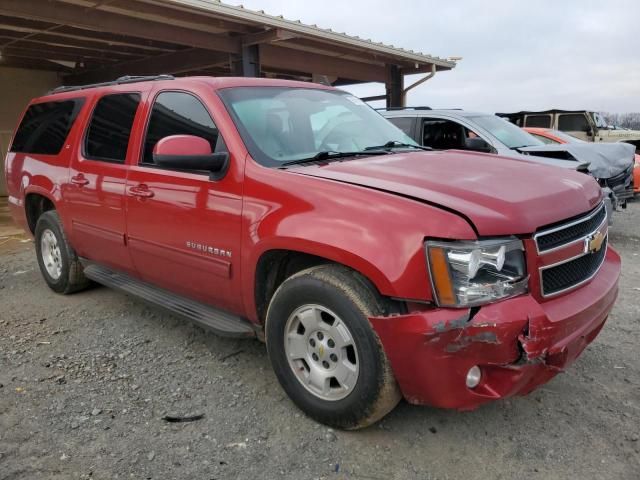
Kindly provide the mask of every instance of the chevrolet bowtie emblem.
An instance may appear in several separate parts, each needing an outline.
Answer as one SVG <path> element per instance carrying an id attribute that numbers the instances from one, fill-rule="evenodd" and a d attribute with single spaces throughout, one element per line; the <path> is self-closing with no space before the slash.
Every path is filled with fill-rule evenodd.
<path id="1" fill-rule="evenodd" d="M 596 232 L 597 233 L 591 235 L 585 239 L 585 253 L 594 253 L 599 251 L 602 247 L 605 237 L 600 231 Z"/>

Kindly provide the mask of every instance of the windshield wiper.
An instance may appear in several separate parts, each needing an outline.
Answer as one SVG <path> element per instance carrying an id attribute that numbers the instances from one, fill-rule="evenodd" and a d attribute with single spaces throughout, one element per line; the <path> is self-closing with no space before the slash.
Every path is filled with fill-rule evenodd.
<path id="1" fill-rule="evenodd" d="M 422 146 L 412 144 L 404 143 L 397 141 L 390 141 L 382 145 L 366 147 L 364 150 L 367 151 L 388 149 L 397 148 L 413 148 L 428 151 L 434 150 L 430 147 Z"/>
<path id="2" fill-rule="evenodd" d="M 327 151 L 321 151 L 311 157 L 298 159 L 288 161 L 281 163 L 279 167 L 283 167 L 325 160 L 359 156 L 384 155 L 389 152 L 383 151 L 353 151 L 349 152 Z"/>
<path id="3" fill-rule="evenodd" d="M 525 144 L 525 145 L 516 146 L 514 147 L 509 147 L 513 150 L 517 150 L 521 148 L 534 147 L 537 145 L 530 145 Z M 539 146 L 544 146 L 542 145 L 538 145 Z"/>

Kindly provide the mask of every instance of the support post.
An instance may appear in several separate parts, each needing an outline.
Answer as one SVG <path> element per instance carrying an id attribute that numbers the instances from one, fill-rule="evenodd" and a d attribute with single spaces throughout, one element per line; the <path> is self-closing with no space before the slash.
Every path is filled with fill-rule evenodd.
<path id="1" fill-rule="evenodd" d="M 259 44 L 252 45 L 242 46 L 241 52 L 242 60 L 241 64 L 242 66 L 242 76 L 247 77 L 260 77 L 261 71 L 260 65 Z"/>
<path id="2" fill-rule="evenodd" d="M 388 73 L 388 79 L 386 85 L 386 104 L 387 108 L 396 107 L 405 107 L 404 84 L 404 80 L 401 69 L 395 65 L 390 65 L 387 67 Z"/>

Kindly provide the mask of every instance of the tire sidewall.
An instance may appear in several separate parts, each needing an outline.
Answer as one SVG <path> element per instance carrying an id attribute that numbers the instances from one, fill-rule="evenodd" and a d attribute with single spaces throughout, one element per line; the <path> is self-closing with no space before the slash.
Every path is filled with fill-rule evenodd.
<path id="1" fill-rule="evenodd" d="M 362 417 L 366 417 L 378 398 L 382 385 L 383 372 L 380 345 L 364 313 L 344 292 L 332 285 L 310 275 L 304 275 L 285 281 L 275 294 L 267 312 L 266 340 L 269 357 L 279 381 L 290 398 L 304 411 L 321 422 L 343 428 L 357 426 Z M 298 308 L 308 304 L 321 305 L 336 314 L 350 330 L 357 351 L 359 372 L 355 387 L 347 397 L 336 401 L 323 400 L 309 392 L 300 382 L 292 370 L 285 352 L 284 340 L 286 323 L 292 313 Z"/>
<path id="2" fill-rule="evenodd" d="M 62 293 L 67 290 L 69 280 L 70 258 L 69 248 L 62 230 L 59 219 L 56 213 L 50 211 L 42 214 L 38 220 L 35 231 L 35 244 L 38 263 L 43 277 L 50 288 L 56 292 Z M 60 252 L 62 263 L 61 273 L 58 279 L 53 279 L 49 274 L 46 268 L 42 257 L 41 244 L 42 236 L 45 230 L 50 230 L 55 236 Z"/>

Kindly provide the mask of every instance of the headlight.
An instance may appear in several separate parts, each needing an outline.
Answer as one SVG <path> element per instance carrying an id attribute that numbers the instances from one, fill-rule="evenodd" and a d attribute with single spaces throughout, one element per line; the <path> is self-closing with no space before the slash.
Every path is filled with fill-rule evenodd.
<path id="1" fill-rule="evenodd" d="M 526 272 L 523 243 L 519 240 L 512 238 L 475 241 L 426 241 L 427 257 L 436 301 L 439 306 L 466 307 L 481 305 L 527 292 L 528 279 Z"/>

